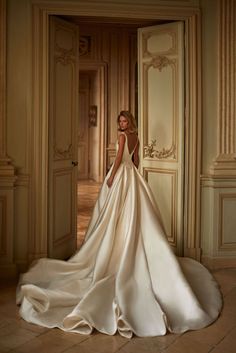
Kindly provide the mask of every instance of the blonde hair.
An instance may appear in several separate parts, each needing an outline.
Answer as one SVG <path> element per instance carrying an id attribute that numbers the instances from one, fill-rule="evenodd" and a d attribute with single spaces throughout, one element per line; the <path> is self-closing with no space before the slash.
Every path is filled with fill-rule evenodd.
<path id="1" fill-rule="evenodd" d="M 125 111 L 125 110 L 120 112 L 117 118 L 118 130 L 118 131 L 122 131 L 121 130 L 119 126 L 120 117 L 122 116 L 127 119 L 128 123 L 129 123 L 129 127 L 131 131 L 132 132 L 136 132 L 137 134 L 137 126 L 136 121 L 133 115 L 129 111 Z"/>

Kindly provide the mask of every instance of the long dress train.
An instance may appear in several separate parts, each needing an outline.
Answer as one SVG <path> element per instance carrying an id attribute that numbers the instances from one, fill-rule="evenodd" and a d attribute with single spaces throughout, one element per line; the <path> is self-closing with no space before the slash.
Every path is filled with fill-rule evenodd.
<path id="1" fill-rule="evenodd" d="M 203 328 L 211 323 L 218 317 L 222 304 L 221 295 L 216 282 L 206 268 L 199 263 L 189 258 L 177 258 L 173 253 L 168 243 L 161 224 L 158 208 L 149 187 L 132 162 L 126 138 L 122 162 L 115 176 L 112 186 L 108 188 L 106 182 L 110 175 L 111 170 L 105 179 L 99 194 L 86 235 L 84 244 L 78 252 L 67 261 L 51 259 L 40 259 L 32 265 L 28 272 L 21 276 L 17 291 L 17 304 L 21 303 L 20 314 L 26 321 L 50 328 L 55 327 L 68 331 L 89 334 L 95 329 L 106 334 L 113 335 L 118 331 L 121 335 L 129 338 L 134 334 L 142 337 L 164 335 L 168 331 L 176 333 Z"/>

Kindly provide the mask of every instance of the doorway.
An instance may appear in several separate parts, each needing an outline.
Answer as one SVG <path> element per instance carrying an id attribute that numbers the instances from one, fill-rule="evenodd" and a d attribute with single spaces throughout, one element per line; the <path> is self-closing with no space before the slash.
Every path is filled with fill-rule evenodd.
<path id="1" fill-rule="evenodd" d="M 137 72 L 138 52 L 137 46 L 138 36 L 137 32 L 139 28 L 152 25 L 158 22 L 158 27 L 166 21 L 141 20 L 131 21 L 127 21 L 124 19 L 115 20 L 111 18 L 99 18 L 72 16 L 62 16 L 63 20 L 74 24 L 78 26 L 80 35 L 79 60 L 80 73 L 79 78 L 80 91 L 79 114 L 79 153 L 78 164 L 79 180 L 83 180 L 82 185 L 86 188 L 91 187 L 92 181 L 99 181 L 94 170 L 99 162 L 99 154 L 103 153 L 99 146 L 99 129 L 97 126 L 103 118 L 100 114 L 100 109 L 104 102 L 98 102 L 100 94 L 97 91 L 100 86 L 96 71 L 88 70 L 88 64 L 91 69 L 91 63 L 105 62 L 108 70 L 107 81 L 108 90 L 107 101 L 107 111 L 109 111 L 111 116 L 107 117 L 108 133 L 106 147 L 108 147 L 106 155 L 106 169 L 108 169 L 112 163 L 115 155 L 116 127 L 115 121 L 119 111 L 123 109 L 131 110 L 137 119 L 138 117 L 138 76 Z M 83 224 L 80 214 L 80 210 L 83 209 L 83 190 L 80 190 L 81 181 L 78 186 L 79 194 L 79 215 L 78 220 Z M 172 228 L 167 235 L 171 241 L 174 237 Z M 171 216 L 167 216 L 166 223 L 171 223 L 170 218 L 174 218 L 172 213 Z M 161 25 L 159 32 L 159 38 L 164 29 Z M 91 119 L 90 113 L 97 114 Z M 166 174 L 162 175 L 162 181 L 166 178 Z M 170 209 L 166 207 L 166 212 L 170 213 Z M 169 189 L 168 182 L 165 189 Z M 96 153 L 98 158 L 93 158 Z M 172 244 L 177 242 L 175 238 Z M 86 178 L 89 185 L 85 183 Z M 154 187 L 152 192 L 156 193 Z M 84 201 L 86 207 L 87 200 Z M 175 223 L 173 228 L 177 228 Z M 80 69 L 82 64 L 83 70 Z M 103 181 L 103 177 L 99 180 Z"/>
<path id="2" fill-rule="evenodd" d="M 100 146 L 100 131 L 104 131 L 104 120 L 109 127 L 107 141 L 112 147 L 109 152 L 108 157 L 115 153 L 115 144 L 117 137 L 116 117 L 120 109 L 137 111 L 138 102 L 140 103 L 139 116 L 139 135 L 141 147 L 140 155 L 141 159 L 140 170 L 149 183 L 160 210 L 167 237 L 174 251 L 179 254 L 183 252 L 183 204 L 184 182 L 184 55 L 184 26 L 182 21 L 146 26 L 150 22 L 127 23 L 123 20 L 115 24 L 112 20 L 101 18 L 99 23 L 92 17 L 85 22 L 78 17 L 73 18 L 64 16 L 63 19 L 52 17 L 52 26 L 56 26 L 57 37 L 51 47 L 63 46 L 63 53 L 71 50 L 69 40 L 62 42 L 69 30 L 74 26 L 74 33 L 77 29 L 80 33 L 78 66 L 80 68 L 79 83 L 78 147 L 78 180 L 103 181 L 103 175 L 99 180 L 99 166 L 103 151 Z M 104 108 L 105 94 L 100 94 L 101 79 L 97 71 L 92 70 L 91 63 L 95 66 L 98 61 L 105 62 L 108 68 L 108 90 L 107 111 L 112 112 L 110 117 L 99 114 Z M 148 153 L 148 145 L 157 138 L 159 152 L 152 145 L 152 153 Z M 56 145 L 60 143 L 59 132 L 51 144 Z M 64 97 L 60 97 L 54 105 L 60 105 Z M 65 74 L 61 80 L 73 80 L 70 75 L 67 79 Z M 139 87 L 137 80 L 136 67 L 138 67 Z M 71 145 L 76 147 L 76 141 L 71 141 Z M 59 70 L 54 75 L 62 76 Z M 79 200 L 79 210 L 83 208 Z M 113 160 L 107 158 L 110 165 Z M 70 104 L 73 109 L 74 100 Z M 66 124 L 60 120 L 60 125 Z M 79 66 L 83 63 L 83 70 Z M 90 71 L 87 64 L 90 63 Z M 138 100 L 136 94 L 138 90 Z"/>
<path id="3" fill-rule="evenodd" d="M 77 226 L 77 246 L 79 249 L 83 241 L 86 230 L 103 180 L 106 172 L 106 140 L 105 142 L 107 119 L 107 63 L 97 61 L 95 62 L 79 62 L 79 119 L 78 152 L 78 186 L 77 193 L 78 197 Z M 84 45 L 86 40 L 82 40 L 82 46 L 80 50 L 80 57 L 86 55 L 87 45 Z"/>
<path id="4" fill-rule="evenodd" d="M 173 12 L 166 8 L 159 9 L 158 6 L 154 6 L 150 14 L 146 13 L 145 17 L 151 19 L 156 18 L 165 18 L 168 20 L 181 20 L 185 21 L 187 34 L 186 39 L 186 78 L 188 95 L 186 98 L 186 137 L 185 142 L 187 151 L 185 157 L 187 168 L 186 178 L 185 205 L 184 214 L 185 212 L 184 235 L 185 239 L 184 254 L 194 257 L 198 257 L 200 248 L 199 245 L 199 183 L 198 178 L 200 167 L 200 147 L 199 140 L 201 123 L 198 117 L 201 93 L 199 87 L 200 72 L 199 68 L 200 62 L 200 38 L 199 31 L 200 25 L 199 18 L 199 12 L 194 9 L 190 9 L 183 13 L 182 9 L 178 8 Z M 39 71 L 47 73 L 47 67 L 44 60 L 47 55 L 47 44 L 48 24 L 49 14 L 62 15 L 69 12 L 62 9 L 57 8 L 55 3 L 52 10 L 42 4 L 33 4 L 34 8 L 33 14 L 34 18 L 34 53 L 42 53 L 35 57 L 34 66 L 34 75 L 41 79 L 33 81 L 35 86 L 34 93 L 34 100 L 43 103 L 34 105 L 35 112 L 35 116 L 42 117 L 38 120 L 46 122 L 42 125 L 47 129 L 47 110 L 45 104 L 48 99 L 47 79 L 45 82 L 45 75 L 38 75 Z M 41 226 L 37 233 L 40 238 L 44 238 L 47 231 L 49 221 L 47 216 L 41 217 L 44 212 L 41 211 L 42 201 L 36 200 L 35 207 L 35 213 Z M 122 11 L 116 11 L 108 4 L 106 9 L 99 12 L 99 16 L 106 16 L 108 12 L 113 14 L 113 18 L 129 18 L 131 13 L 128 5 L 122 5 Z M 35 171 L 39 170 L 39 165 L 47 161 L 47 141 L 43 148 L 40 144 L 43 138 L 38 138 L 39 144 L 36 144 L 36 152 L 41 150 L 43 152 L 35 155 L 37 156 L 34 162 L 37 167 Z M 77 10 L 77 15 L 90 16 L 96 13 L 96 8 L 92 9 L 84 4 L 82 10 L 80 6 L 76 11 L 73 7 L 73 15 Z M 42 195 L 46 195 L 47 172 L 41 180 L 36 186 L 42 191 Z M 143 6 L 141 10 L 138 5 L 135 11 L 135 16 L 140 20 L 144 15 Z M 107 145 L 108 159 L 112 157 L 112 146 Z M 37 130 L 35 125 L 34 136 L 41 133 L 42 129 Z M 41 25 L 44 25 L 44 31 L 40 32 Z M 42 169 L 47 171 L 47 166 L 44 164 Z M 125 104 L 126 96 L 121 96 Z M 46 159 L 41 159 L 42 154 L 46 156 Z M 33 177 L 37 177 L 35 172 Z M 45 136 L 48 135 L 44 130 Z M 42 48 L 41 52 L 38 48 Z"/>

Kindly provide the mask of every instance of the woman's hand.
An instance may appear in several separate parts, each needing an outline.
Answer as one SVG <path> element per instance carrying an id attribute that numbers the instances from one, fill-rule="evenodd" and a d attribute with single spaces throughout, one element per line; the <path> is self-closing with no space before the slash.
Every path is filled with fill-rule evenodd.
<path id="1" fill-rule="evenodd" d="M 107 181 L 107 186 L 110 188 L 112 185 L 113 181 L 113 177 L 110 176 Z"/>

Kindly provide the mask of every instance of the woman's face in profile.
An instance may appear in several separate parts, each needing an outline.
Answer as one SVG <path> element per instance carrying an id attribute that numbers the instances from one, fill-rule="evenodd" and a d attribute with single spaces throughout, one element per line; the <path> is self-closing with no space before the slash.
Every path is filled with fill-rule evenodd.
<path id="1" fill-rule="evenodd" d="M 127 130 L 129 123 L 127 119 L 125 118 L 126 117 L 120 116 L 119 121 L 119 125 L 121 130 L 123 131 Z"/>

